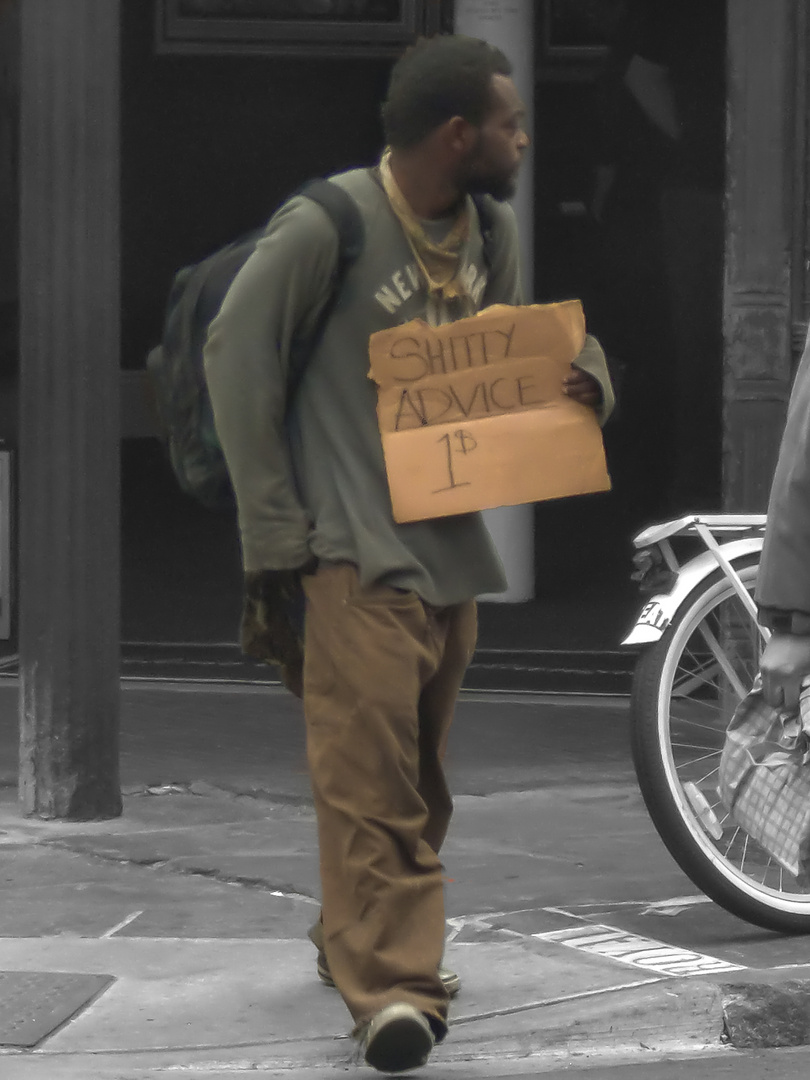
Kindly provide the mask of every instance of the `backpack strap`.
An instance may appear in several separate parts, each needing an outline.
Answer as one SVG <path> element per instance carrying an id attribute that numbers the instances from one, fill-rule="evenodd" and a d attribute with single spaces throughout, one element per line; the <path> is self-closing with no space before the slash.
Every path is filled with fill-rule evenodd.
<path id="1" fill-rule="evenodd" d="M 358 205 L 345 189 L 328 179 L 313 179 L 302 185 L 294 194 L 306 196 L 319 204 L 329 216 L 338 233 L 339 245 L 339 261 L 344 264 L 343 269 L 358 257 L 362 249 L 363 241 L 363 224 Z"/>
<path id="2" fill-rule="evenodd" d="M 331 279 L 329 297 L 321 310 L 313 333 L 302 346 L 295 350 L 291 360 L 290 378 L 288 384 L 287 403 L 288 407 L 302 380 L 306 363 L 323 333 L 337 301 L 347 270 L 361 253 L 364 241 L 364 224 L 358 205 L 345 189 L 327 179 L 318 178 L 307 181 L 290 196 L 305 196 L 320 205 L 330 218 L 338 236 L 338 257 Z"/>
<path id="3" fill-rule="evenodd" d="M 477 212 L 482 240 L 482 256 L 486 270 L 491 271 L 493 261 L 495 217 L 493 212 L 491 196 L 480 193 L 473 193 L 471 197 Z"/>

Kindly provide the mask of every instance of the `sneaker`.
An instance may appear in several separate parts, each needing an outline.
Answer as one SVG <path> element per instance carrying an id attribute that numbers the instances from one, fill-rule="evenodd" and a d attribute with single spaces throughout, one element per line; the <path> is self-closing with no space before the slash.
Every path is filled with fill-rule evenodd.
<path id="1" fill-rule="evenodd" d="M 440 965 L 438 973 L 440 978 L 449 997 L 453 998 L 459 993 L 461 986 L 458 974 Z M 317 959 L 317 973 L 320 980 L 325 986 L 332 988 L 336 985 L 332 977 L 324 951 L 319 951 Z"/>
<path id="2" fill-rule="evenodd" d="M 459 992 L 461 988 L 460 978 L 457 973 L 442 966 L 438 968 L 438 974 L 449 997 L 454 998 Z"/>
<path id="3" fill-rule="evenodd" d="M 357 1036 L 367 1064 L 382 1072 L 398 1073 L 424 1066 L 436 1042 L 428 1019 L 415 1006 L 402 1002 L 387 1005 L 369 1021 L 359 1027 Z"/>

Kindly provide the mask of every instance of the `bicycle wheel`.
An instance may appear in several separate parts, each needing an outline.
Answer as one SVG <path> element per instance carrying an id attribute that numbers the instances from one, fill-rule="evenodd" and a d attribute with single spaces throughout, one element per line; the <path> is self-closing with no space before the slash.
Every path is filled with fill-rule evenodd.
<path id="1" fill-rule="evenodd" d="M 654 825 L 673 858 L 699 889 L 733 914 L 756 925 L 786 933 L 810 932 L 810 890 L 805 889 L 729 817 L 717 794 L 717 773 L 726 728 L 734 708 L 753 683 L 763 646 L 759 630 L 728 579 L 719 570 L 693 590 L 660 640 L 642 655 L 635 671 L 631 703 L 631 738 L 634 763 L 641 791 Z M 754 590 L 759 556 L 752 554 L 733 563 L 749 593 Z"/>

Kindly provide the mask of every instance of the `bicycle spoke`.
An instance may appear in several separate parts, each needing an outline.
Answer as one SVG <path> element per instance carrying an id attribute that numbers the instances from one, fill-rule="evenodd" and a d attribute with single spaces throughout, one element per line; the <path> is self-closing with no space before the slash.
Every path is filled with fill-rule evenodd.
<path id="1" fill-rule="evenodd" d="M 698 687 L 702 686 L 715 687 L 714 674 L 720 667 L 715 663 L 707 663 L 699 660 L 695 654 L 696 667 L 688 669 L 681 665 L 683 676 L 673 686 L 672 694 L 676 696 L 683 696 L 694 691 Z M 709 672 L 712 677 L 706 677 Z"/>
<path id="2" fill-rule="evenodd" d="M 749 837 L 747 833 L 744 833 L 744 837 L 742 858 L 740 864 L 740 868 L 744 873 L 745 866 L 745 862 L 748 850 L 749 842 Z"/>
<path id="3" fill-rule="evenodd" d="M 731 850 L 741 830 L 740 830 L 739 826 L 736 826 L 728 843 L 725 850 L 724 854 L 726 858 L 729 858 Z"/>
<path id="4" fill-rule="evenodd" d="M 712 723 L 708 723 L 705 721 L 693 719 L 681 711 L 676 712 L 673 710 L 670 716 L 671 721 L 676 721 L 679 725 L 692 727 L 716 734 L 718 730 L 717 725 Z"/>
<path id="5" fill-rule="evenodd" d="M 710 777 L 716 776 L 719 771 L 719 765 L 717 765 L 697 781 L 695 781 L 699 786 L 706 784 Z M 711 757 L 717 758 L 721 755 L 719 751 L 715 753 L 708 755 L 701 759 L 697 759 L 693 764 L 698 764 L 702 761 L 706 760 Z"/>
<path id="6" fill-rule="evenodd" d="M 714 704 L 704 699 L 688 699 L 682 698 L 670 703 L 670 715 L 673 720 L 698 726 L 714 731 L 718 730 L 719 718 L 723 713 L 722 707 L 718 704 Z"/>
<path id="7" fill-rule="evenodd" d="M 710 631 L 709 627 L 701 624 L 700 631 L 716 659 L 719 666 L 728 679 L 741 701 L 745 697 L 747 690 L 739 678 L 730 661 L 722 649 L 715 635 Z"/>

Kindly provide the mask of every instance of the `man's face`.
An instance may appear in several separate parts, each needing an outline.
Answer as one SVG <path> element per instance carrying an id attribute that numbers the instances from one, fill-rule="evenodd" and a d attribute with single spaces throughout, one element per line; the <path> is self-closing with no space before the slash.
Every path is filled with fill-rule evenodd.
<path id="1" fill-rule="evenodd" d="M 487 193 L 502 202 L 515 194 L 517 174 L 523 154 L 529 144 L 529 138 L 524 129 L 525 109 L 513 81 L 505 75 L 494 75 L 492 79 L 492 106 L 480 126 L 476 143 L 460 166 L 460 185 L 466 192 Z"/>

